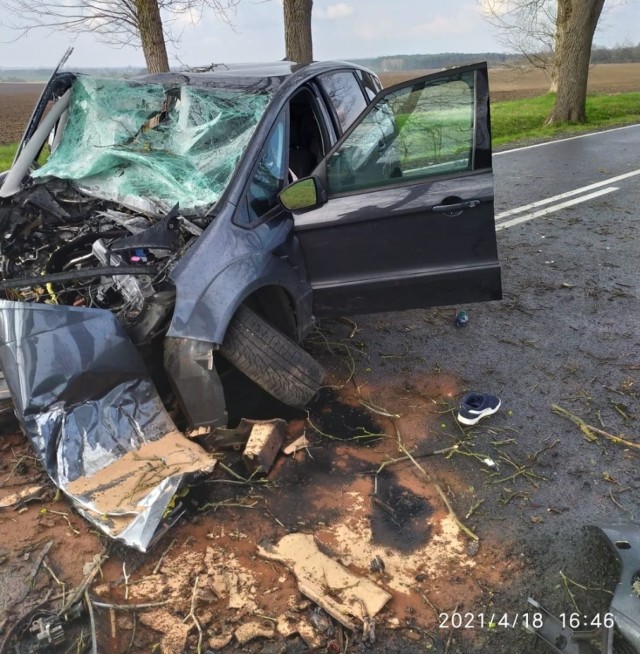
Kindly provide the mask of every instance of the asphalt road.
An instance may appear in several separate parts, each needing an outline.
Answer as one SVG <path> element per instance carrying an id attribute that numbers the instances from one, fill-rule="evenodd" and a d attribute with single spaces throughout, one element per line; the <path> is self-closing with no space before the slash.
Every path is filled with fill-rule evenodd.
<path id="1" fill-rule="evenodd" d="M 458 480 L 451 501 L 462 516 L 478 500 L 483 503 L 468 521 L 482 539 L 475 578 L 486 587 L 481 601 L 468 608 L 477 611 L 488 607 L 512 614 L 527 611 L 526 598 L 531 595 L 556 614 L 577 610 L 593 613 L 606 610 L 611 596 L 593 588 L 613 587 L 618 579 L 604 545 L 583 527 L 599 522 L 632 520 L 640 518 L 639 452 L 599 437 L 590 443 L 574 423 L 551 410 L 555 404 L 607 432 L 635 439 L 638 435 L 640 350 L 638 277 L 640 198 L 640 125 L 498 153 L 494 157 L 498 243 L 503 269 L 504 299 L 500 302 L 466 306 L 470 320 L 462 330 L 454 326 L 455 307 L 356 317 L 368 357 L 357 369 L 358 380 L 366 379 L 371 390 L 388 388 L 389 380 L 418 376 L 451 376 L 459 393 L 469 390 L 492 392 L 502 397 L 501 411 L 464 434 L 465 448 L 500 461 L 504 478 L 518 471 L 505 457 L 537 476 L 519 474 L 501 484 L 473 457 L 459 456 L 429 462 L 430 467 L 442 480 Z M 447 651 L 489 653 L 534 652 L 534 640 L 516 629 L 487 632 L 471 643 L 463 632 L 455 633 Z M 430 444 L 448 446 L 460 435 L 451 412 L 428 427 Z M 510 572 L 499 585 L 483 581 L 483 571 L 518 560 L 522 567 L 517 574 Z M 586 587 L 588 591 L 563 580 L 562 573 Z M 448 402 L 454 408 L 458 395 Z"/>

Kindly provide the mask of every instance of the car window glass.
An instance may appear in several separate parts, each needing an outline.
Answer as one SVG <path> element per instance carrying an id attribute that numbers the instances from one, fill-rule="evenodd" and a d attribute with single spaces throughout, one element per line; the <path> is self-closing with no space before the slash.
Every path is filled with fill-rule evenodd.
<path id="1" fill-rule="evenodd" d="M 401 89 L 382 98 L 330 158 L 327 167 L 329 195 L 350 191 L 393 184 L 401 180 L 412 181 L 439 175 L 455 173 L 471 169 L 472 161 L 474 114 L 474 74 L 472 70 L 453 80 L 439 80 Z"/>
<path id="2" fill-rule="evenodd" d="M 359 115 L 365 108 L 367 103 L 363 94 L 361 88 L 353 74 L 349 71 L 330 73 L 318 76 L 327 94 L 330 101 L 334 108 L 343 132 L 347 130 Z"/>
<path id="3" fill-rule="evenodd" d="M 281 114 L 262 151 L 258 166 L 249 185 L 248 198 L 248 222 L 254 222 L 277 204 L 277 194 L 283 189 L 286 176 L 285 171 L 285 116 Z"/>
<path id="4" fill-rule="evenodd" d="M 378 79 L 374 76 L 364 71 L 358 70 L 357 74 L 361 81 L 365 91 L 369 100 L 372 100 L 382 88 L 382 86 Z"/>

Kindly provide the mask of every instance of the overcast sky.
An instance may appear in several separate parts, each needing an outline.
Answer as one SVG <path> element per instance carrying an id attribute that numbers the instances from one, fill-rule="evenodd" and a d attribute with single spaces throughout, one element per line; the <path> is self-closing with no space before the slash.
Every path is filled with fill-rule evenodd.
<path id="1" fill-rule="evenodd" d="M 504 51 L 488 24 L 483 20 L 479 6 L 474 0 L 353 0 L 342 2 L 327 0 L 314 0 L 313 29 L 315 59 L 347 59 L 396 54 L 458 52 Z M 262 61 L 282 59 L 284 54 L 281 0 L 241 0 L 231 28 L 208 13 L 195 27 L 183 16 L 180 46 L 170 48 L 170 60 L 172 64 L 202 65 L 220 62 Z M 52 34 L 39 30 L 12 42 L 16 34 L 4 26 L 11 18 L 4 9 L 0 9 L 0 67 L 53 67 L 68 45 L 75 45 L 75 50 L 69 65 L 73 67 L 114 66 L 144 66 L 143 54 L 131 47 L 116 49 L 102 43 L 92 34 L 78 36 L 60 32 Z M 611 46 L 625 42 L 635 44 L 640 40 L 640 1 L 626 0 L 616 6 L 610 0 L 595 38 L 595 44 Z"/>

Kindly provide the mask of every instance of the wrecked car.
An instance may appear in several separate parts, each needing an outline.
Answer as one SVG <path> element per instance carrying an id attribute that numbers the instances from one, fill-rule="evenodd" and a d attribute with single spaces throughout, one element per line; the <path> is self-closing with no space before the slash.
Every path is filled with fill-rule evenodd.
<path id="1" fill-rule="evenodd" d="M 281 402 L 302 407 L 316 394 L 324 375 L 322 367 L 299 345 L 320 317 L 501 299 L 501 285 L 494 220 L 487 64 L 479 64 L 436 73 L 382 90 L 378 77 L 362 67 L 340 62 L 299 65 L 281 61 L 276 64 L 221 66 L 207 73 L 177 72 L 126 79 L 106 79 L 56 70 L 34 111 L 11 169 L 0 175 L 0 362 L 19 420 L 50 475 L 61 487 L 108 464 L 120 455 L 176 429 L 174 417 L 181 428 L 224 427 L 228 420 L 223 372 L 233 366 Z"/>

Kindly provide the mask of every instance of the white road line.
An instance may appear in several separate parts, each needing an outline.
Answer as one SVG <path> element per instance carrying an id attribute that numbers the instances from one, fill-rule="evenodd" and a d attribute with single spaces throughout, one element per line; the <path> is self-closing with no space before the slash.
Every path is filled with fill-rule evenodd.
<path id="1" fill-rule="evenodd" d="M 495 216 L 496 221 L 516 214 L 525 212 L 538 207 L 548 204 L 605 186 L 609 185 L 640 174 L 640 168 L 633 171 L 586 186 L 554 196 L 512 209 L 500 213 Z"/>
<path id="2" fill-rule="evenodd" d="M 553 140 L 526 146 L 519 147 L 511 149 L 493 153 L 493 157 L 516 152 L 541 147 L 548 145 L 558 144 L 563 142 L 605 134 L 612 132 L 633 128 L 638 128 L 639 124 L 634 124 L 621 127 L 578 135 L 577 136 Z"/>
<path id="3" fill-rule="evenodd" d="M 620 189 L 617 187 L 609 187 L 598 191 L 569 200 L 535 212 L 526 214 L 510 220 L 501 223 L 496 226 L 496 231 L 529 221 L 535 218 L 541 217 L 563 209 L 602 196 Z"/>

